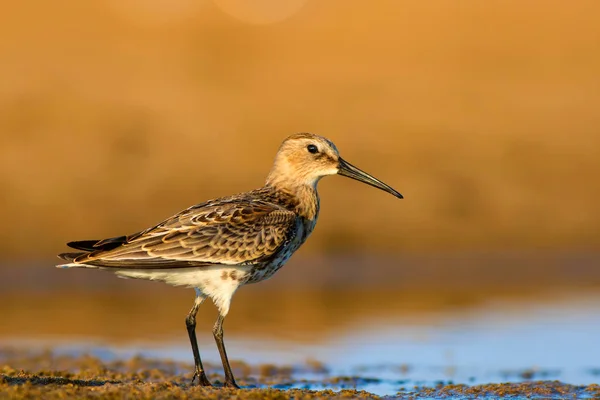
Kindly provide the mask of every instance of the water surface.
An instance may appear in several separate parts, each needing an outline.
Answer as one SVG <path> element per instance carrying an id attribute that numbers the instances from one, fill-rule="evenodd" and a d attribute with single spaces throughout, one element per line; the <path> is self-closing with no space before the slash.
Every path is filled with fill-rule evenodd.
<path id="1" fill-rule="evenodd" d="M 409 390 L 417 386 L 435 386 L 441 383 L 462 383 L 470 385 L 500 382 L 520 382 L 530 380 L 555 380 L 578 385 L 591 384 L 600 381 L 600 349 L 597 345 L 597 339 L 600 335 L 600 318 L 599 297 L 588 295 L 573 297 L 560 303 L 527 305 L 515 310 L 514 304 L 494 304 L 467 314 L 451 314 L 439 315 L 434 324 L 398 324 L 382 319 L 364 320 L 340 333 L 306 343 L 269 338 L 263 340 L 258 336 L 244 337 L 234 330 L 229 331 L 226 338 L 230 358 L 251 364 L 271 364 L 291 367 L 292 375 L 285 387 L 321 389 L 328 387 L 361 389 L 380 395 L 392 395 L 401 390 Z M 184 331 L 177 335 L 159 342 L 140 339 L 118 344 L 112 344 L 99 339 L 13 338 L 7 341 L 16 347 L 51 348 L 59 354 L 89 353 L 106 361 L 129 358 L 139 355 L 146 357 L 179 361 L 192 364 L 192 356 Z M 198 332 L 203 360 L 219 369 L 219 358 L 210 332 Z M 329 382 L 328 377 L 349 377 L 338 384 Z"/>

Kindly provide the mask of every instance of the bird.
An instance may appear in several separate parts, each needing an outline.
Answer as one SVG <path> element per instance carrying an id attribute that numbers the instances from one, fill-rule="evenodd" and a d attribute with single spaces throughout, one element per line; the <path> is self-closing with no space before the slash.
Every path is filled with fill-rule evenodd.
<path id="1" fill-rule="evenodd" d="M 195 289 L 194 303 L 185 320 L 194 360 L 194 372 L 191 382 L 203 386 L 212 386 L 202 364 L 195 332 L 197 311 L 206 298 L 210 298 L 218 310 L 218 316 L 212 331 L 222 361 L 225 377 L 223 387 L 239 388 L 231 369 L 223 338 L 223 322 L 229 311 L 232 298 L 237 289 L 244 285 L 260 282 L 273 276 L 306 240 L 315 228 L 320 208 L 317 185 L 321 178 L 337 174 L 360 181 L 389 193 L 399 199 L 404 198 L 399 192 L 341 158 L 337 147 L 327 138 L 311 133 L 296 133 L 286 138 L 279 147 L 274 162 L 263 187 L 231 196 L 214 199 L 189 207 L 158 224 L 137 233 L 100 240 L 69 241 L 68 246 L 79 251 L 60 254 L 57 256 L 68 263 L 55 266 L 61 268 L 87 268 L 111 271 L 120 277 L 160 281 L 173 286 L 182 286 Z"/>

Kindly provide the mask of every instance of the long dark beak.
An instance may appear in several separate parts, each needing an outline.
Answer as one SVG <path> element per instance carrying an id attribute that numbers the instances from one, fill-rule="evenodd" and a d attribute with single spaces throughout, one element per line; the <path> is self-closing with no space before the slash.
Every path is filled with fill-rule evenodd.
<path id="1" fill-rule="evenodd" d="M 377 179 L 363 171 L 352 165 L 339 157 L 338 174 L 344 176 L 357 180 L 372 186 L 378 188 L 391 194 L 400 199 L 404 198 L 401 194 L 386 184 Z"/>

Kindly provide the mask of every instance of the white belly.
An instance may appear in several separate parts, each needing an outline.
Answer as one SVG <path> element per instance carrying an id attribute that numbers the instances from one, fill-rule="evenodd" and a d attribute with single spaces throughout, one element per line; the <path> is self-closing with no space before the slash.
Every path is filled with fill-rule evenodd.
<path id="1" fill-rule="evenodd" d="M 184 286 L 196 288 L 205 296 L 210 297 L 219 309 L 222 315 L 226 315 L 229 309 L 230 302 L 231 298 L 235 292 L 244 282 L 251 267 L 249 266 L 216 266 L 212 267 L 190 268 L 177 268 L 166 270 L 142 270 L 122 269 L 114 272 L 120 277 L 161 281 L 174 286 Z"/>

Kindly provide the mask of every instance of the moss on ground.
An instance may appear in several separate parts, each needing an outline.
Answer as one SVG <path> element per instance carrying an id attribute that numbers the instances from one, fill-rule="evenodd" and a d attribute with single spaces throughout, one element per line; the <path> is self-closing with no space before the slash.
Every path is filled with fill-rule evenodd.
<path id="1" fill-rule="evenodd" d="M 48 352 L 33 354 L 21 351 L 0 349 L 0 398 L 21 399 L 166 399 L 223 399 L 227 398 L 246 399 L 282 399 L 353 398 L 376 399 L 380 397 L 367 392 L 348 389 L 337 391 L 331 389 L 342 387 L 359 387 L 363 384 L 378 384 L 378 378 L 331 376 L 322 373 L 325 367 L 321 364 L 307 363 L 304 371 L 320 373 L 325 377 L 319 382 L 306 382 L 294 380 L 293 375 L 297 370 L 290 366 L 262 365 L 253 366 L 240 362 L 232 363 L 239 384 L 247 388 L 239 390 L 218 387 L 208 388 L 189 385 L 192 374 L 191 365 L 167 360 L 157 360 L 140 357 L 105 362 L 89 355 L 78 356 L 58 355 Z M 426 387 L 400 391 L 393 397 L 418 399 L 433 398 L 458 398 L 462 399 L 507 397 L 540 399 L 587 398 L 600 398 L 600 385 L 580 386 L 570 385 L 555 381 L 536 381 L 532 382 L 474 385 L 441 385 L 431 388 Z M 220 366 L 209 365 L 207 369 L 214 384 L 220 385 Z M 295 389 L 294 385 L 311 387 L 311 383 L 327 389 L 323 390 Z"/>

